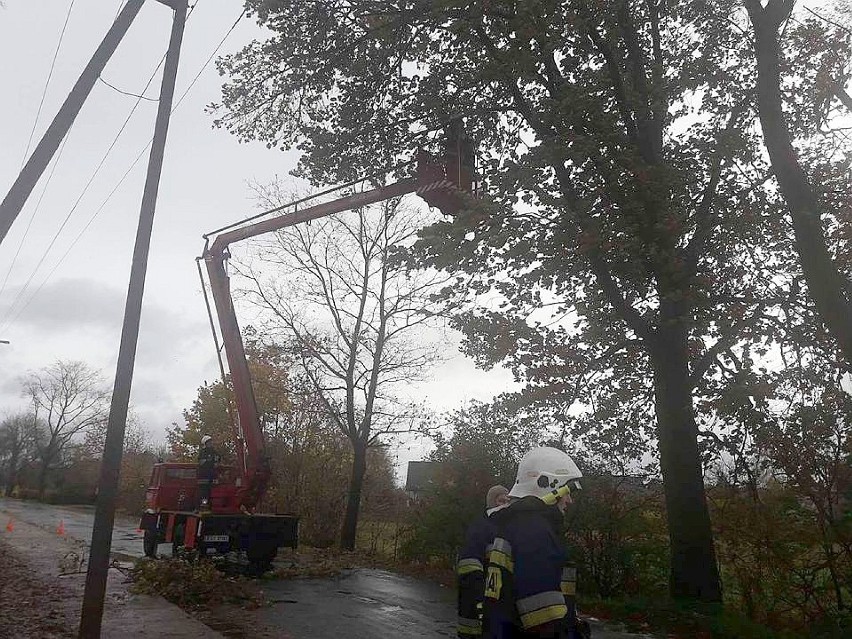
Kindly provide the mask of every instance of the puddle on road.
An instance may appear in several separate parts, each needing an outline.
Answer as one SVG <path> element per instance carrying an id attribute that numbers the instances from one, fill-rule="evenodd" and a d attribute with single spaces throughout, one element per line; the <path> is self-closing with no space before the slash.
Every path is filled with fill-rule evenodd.
<path id="1" fill-rule="evenodd" d="M 404 609 L 400 606 L 388 605 L 384 605 L 379 608 L 379 612 L 384 613 L 395 613 L 400 612 Z"/>

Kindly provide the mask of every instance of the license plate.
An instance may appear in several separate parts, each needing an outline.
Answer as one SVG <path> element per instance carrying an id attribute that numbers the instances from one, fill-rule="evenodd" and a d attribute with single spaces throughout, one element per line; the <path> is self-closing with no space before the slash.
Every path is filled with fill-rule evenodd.
<path id="1" fill-rule="evenodd" d="M 228 542 L 230 539 L 228 535 L 205 535 L 202 539 L 206 542 Z"/>

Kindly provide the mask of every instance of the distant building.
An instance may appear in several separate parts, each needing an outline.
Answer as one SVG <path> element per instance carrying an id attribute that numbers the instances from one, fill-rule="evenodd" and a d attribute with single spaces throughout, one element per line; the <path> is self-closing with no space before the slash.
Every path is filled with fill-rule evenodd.
<path id="1" fill-rule="evenodd" d="M 434 489 L 436 474 L 440 465 L 438 462 L 424 461 L 410 461 L 408 465 L 405 487 L 405 491 L 411 503 L 417 501 Z"/>

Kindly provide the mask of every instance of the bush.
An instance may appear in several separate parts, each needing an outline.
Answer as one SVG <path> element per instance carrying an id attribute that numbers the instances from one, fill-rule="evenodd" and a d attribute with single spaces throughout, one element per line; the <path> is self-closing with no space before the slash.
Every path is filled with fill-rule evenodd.
<path id="1" fill-rule="evenodd" d="M 734 610 L 723 610 L 716 606 L 687 605 L 664 598 L 628 597 L 616 599 L 585 599 L 581 601 L 581 612 L 594 615 L 604 619 L 616 619 L 624 623 L 629 631 L 664 633 L 673 639 L 798 639 L 803 636 L 813 638 L 818 636 L 811 633 L 805 635 L 791 631 L 778 631 L 750 620 L 741 613 Z"/>

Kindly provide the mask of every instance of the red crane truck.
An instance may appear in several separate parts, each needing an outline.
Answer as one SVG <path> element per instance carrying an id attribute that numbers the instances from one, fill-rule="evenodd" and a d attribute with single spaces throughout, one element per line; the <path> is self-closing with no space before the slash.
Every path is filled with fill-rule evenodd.
<path id="1" fill-rule="evenodd" d="M 233 466 L 218 465 L 208 509 L 200 510 L 197 463 L 155 463 L 146 495 L 146 508 L 139 524 L 144 534 L 144 553 L 155 557 L 158 543 L 172 543 L 175 550 L 190 549 L 203 556 L 244 551 L 253 569 L 258 572 L 268 569 L 279 547 L 296 547 L 298 539 L 298 517 L 290 514 L 265 514 L 254 512 L 265 492 L 271 473 L 244 347 L 230 292 L 230 283 L 225 264 L 231 243 L 328 215 L 364 206 L 413 192 L 446 214 L 453 214 L 463 207 L 473 191 L 473 171 L 459 145 L 451 146 L 441 161 L 423 151 L 418 152 L 416 176 L 381 187 L 219 233 L 211 243 L 208 235 L 203 254 L 231 378 L 237 412 L 233 427 L 237 463 Z M 458 135 L 459 130 L 456 124 L 450 135 Z"/>

